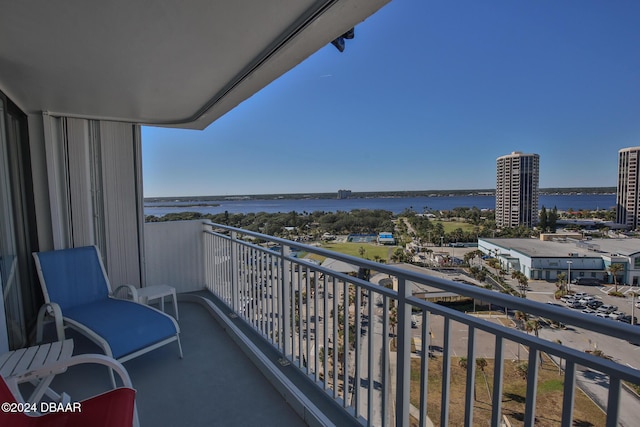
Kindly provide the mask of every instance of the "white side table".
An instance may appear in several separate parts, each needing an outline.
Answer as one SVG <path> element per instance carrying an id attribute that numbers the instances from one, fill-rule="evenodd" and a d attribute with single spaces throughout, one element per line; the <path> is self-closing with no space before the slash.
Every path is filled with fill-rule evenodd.
<path id="1" fill-rule="evenodd" d="M 168 296 L 172 297 L 174 309 L 175 317 L 177 321 L 179 319 L 176 294 L 175 288 L 167 285 L 154 285 L 145 287 L 137 290 L 138 296 L 138 302 L 146 304 L 150 304 L 148 302 L 156 299 L 160 299 L 160 308 L 164 313 L 164 298 Z"/>
<path id="2" fill-rule="evenodd" d="M 11 351 L 0 356 L 0 375 L 5 378 L 8 386 L 17 397 L 21 394 L 17 384 L 29 381 L 36 387 L 26 402 L 38 403 L 45 394 L 56 401 L 62 397 L 48 387 L 56 374 L 66 371 L 66 367 L 60 367 L 60 363 L 68 360 L 73 355 L 74 343 L 72 339 L 64 340 Z M 59 367 L 50 371 L 44 376 L 34 377 L 31 373 L 48 365 L 55 365 Z"/>

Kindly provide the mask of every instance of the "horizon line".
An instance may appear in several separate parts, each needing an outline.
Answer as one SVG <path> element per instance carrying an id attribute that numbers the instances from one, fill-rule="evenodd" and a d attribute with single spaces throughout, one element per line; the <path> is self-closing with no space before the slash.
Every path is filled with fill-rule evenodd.
<path id="1" fill-rule="evenodd" d="M 186 198 L 218 198 L 241 197 L 288 196 L 307 196 L 320 195 L 337 194 L 339 190 L 333 191 L 301 192 L 265 193 L 243 194 L 196 195 L 150 196 L 143 196 L 144 199 Z M 351 195 L 366 194 L 388 194 L 411 193 L 429 193 L 434 194 L 451 192 L 460 193 L 464 192 L 479 193 L 483 193 L 488 192 L 495 193 L 495 188 L 487 189 L 454 189 L 432 190 L 384 190 L 378 191 L 374 190 L 360 191 L 354 191 L 346 189 L 340 189 L 344 191 L 351 191 Z M 548 192 L 553 190 L 555 192 L 587 192 L 590 190 L 599 190 L 600 193 L 603 190 L 611 190 L 614 194 L 618 189 L 614 186 L 600 186 L 596 187 L 551 187 L 539 188 L 539 192 Z"/>

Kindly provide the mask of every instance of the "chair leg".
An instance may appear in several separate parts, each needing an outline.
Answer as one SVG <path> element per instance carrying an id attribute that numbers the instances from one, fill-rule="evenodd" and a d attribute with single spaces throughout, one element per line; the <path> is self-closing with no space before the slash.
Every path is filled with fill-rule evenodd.
<path id="1" fill-rule="evenodd" d="M 179 348 L 179 353 L 181 360 L 183 357 L 183 353 L 181 345 L 181 343 L 180 338 L 178 333 L 177 336 L 177 341 Z"/>
<path id="2" fill-rule="evenodd" d="M 138 414 L 137 406 L 137 402 L 134 402 L 134 410 L 132 427 L 140 427 L 139 419 Z"/>
<path id="3" fill-rule="evenodd" d="M 174 290 L 172 294 L 173 302 L 174 309 L 175 315 L 176 320 L 179 320 L 178 310 L 178 306 L 177 301 L 175 290 Z"/>

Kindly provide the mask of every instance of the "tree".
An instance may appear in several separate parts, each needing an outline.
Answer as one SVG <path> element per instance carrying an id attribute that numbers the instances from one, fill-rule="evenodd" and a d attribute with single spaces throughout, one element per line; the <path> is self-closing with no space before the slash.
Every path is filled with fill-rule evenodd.
<path id="1" fill-rule="evenodd" d="M 525 380 L 527 379 L 528 371 L 528 364 L 524 362 L 523 363 L 519 363 L 516 367 L 516 369 L 521 378 Z"/>
<path id="2" fill-rule="evenodd" d="M 519 273 L 516 278 L 518 281 L 519 286 L 521 293 L 521 294 L 525 299 L 526 297 L 526 293 L 528 285 L 528 279 L 524 273 L 520 272 L 517 273 Z"/>
<path id="3" fill-rule="evenodd" d="M 539 216 L 538 226 L 541 231 L 542 232 L 543 232 L 547 231 L 548 223 L 548 216 L 546 208 L 542 206 Z"/>
<path id="4" fill-rule="evenodd" d="M 365 258 L 364 257 L 366 253 L 366 249 L 364 247 L 360 246 L 358 249 L 358 252 L 361 258 Z"/>
<path id="5" fill-rule="evenodd" d="M 518 321 L 521 329 L 524 329 L 524 326 L 527 321 L 528 323 L 529 318 L 528 314 L 525 312 L 521 311 L 517 310 L 519 311 L 516 311 L 514 316 L 516 321 Z"/>
<path id="6" fill-rule="evenodd" d="M 557 279 L 556 286 L 559 290 L 565 291 L 566 289 L 566 273 L 562 272 L 557 275 Z"/>
<path id="7" fill-rule="evenodd" d="M 553 210 L 549 213 L 548 218 L 548 228 L 552 231 L 550 232 L 555 232 L 557 225 L 558 214 L 557 207 L 554 206 Z"/>
<path id="8" fill-rule="evenodd" d="M 527 333 L 532 332 L 534 332 L 535 336 L 538 337 L 538 331 L 541 327 L 540 322 L 537 320 L 528 320 L 525 325 L 525 329 Z"/>
<path id="9" fill-rule="evenodd" d="M 618 273 L 624 269 L 624 265 L 620 263 L 612 263 L 608 268 L 607 270 L 612 274 L 614 282 L 615 290 L 616 294 L 618 291 L 618 286 L 617 277 Z"/>
<path id="10" fill-rule="evenodd" d="M 489 396 L 490 401 L 492 401 L 491 394 L 489 390 L 488 379 L 487 381 L 485 370 L 485 369 L 488 365 L 487 360 L 481 357 L 476 359 L 476 366 L 482 373 Z M 474 386 L 474 395 L 475 393 L 475 384 Z"/>
<path id="11" fill-rule="evenodd" d="M 476 365 L 483 373 L 484 371 L 484 370 L 488 364 L 485 358 L 480 357 L 476 359 Z"/>
<path id="12" fill-rule="evenodd" d="M 399 247 L 394 250 L 394 251 L 391 256 L 391 261 L 399 263 L 403 262 L 407 262 L 411 259 L 410 258 L 403 248 Z"/>
<path id="13" fill-rule="evenodd" d="M 466 370 L 467 368 L 468 362 L 466 357 L 460 357 L 459 362 L 458 360 L 458 365 L 462 368 Z"/>
<path id="14" fill-rule="evenodd" d="M 389 314 L 389 321 L 392 331 L 394 345 L 396 342 L 396 333 L 395 333 L 398 320 L 398 316 L 397 309 L 395 306 L 390 309 Z"/>

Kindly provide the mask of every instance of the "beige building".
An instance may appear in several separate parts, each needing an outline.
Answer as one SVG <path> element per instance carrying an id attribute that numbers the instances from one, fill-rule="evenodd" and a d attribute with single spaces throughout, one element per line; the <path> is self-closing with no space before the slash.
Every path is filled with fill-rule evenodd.
<path id="1" fill-rule="evenodd" d="M 520 152 L 513 152 L 510 154 L 497 158 L 496 165 L 497 180 L 496 185 L 496 209 L 495 214 L 497 227 L 515 227 L 520 225 L 532 227 L 538 222 L 539 186 L 539 154 L 524 154 Z"/>
<path id="2" fill-rule="evenodd" d="M 618 177 L 616 203 L 616 222 L 622 224 L 626 225 L 632 229 L 636 229 L 639 227 L 640 205 L 640 175 L 640 147 L 631 147 L 619 150 L 618 169 Z"/>

